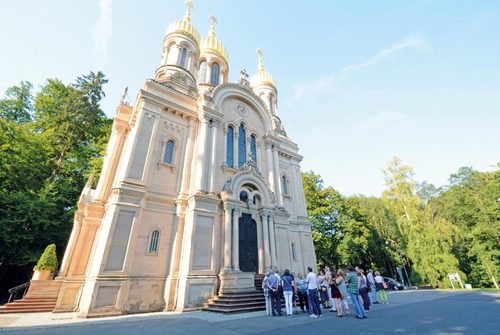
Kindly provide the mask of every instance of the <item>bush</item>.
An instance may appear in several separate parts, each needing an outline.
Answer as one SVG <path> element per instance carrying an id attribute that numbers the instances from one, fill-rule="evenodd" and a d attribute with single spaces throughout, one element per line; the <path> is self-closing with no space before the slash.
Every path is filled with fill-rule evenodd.
<path id="1" fill-rule="evenodd" d="M 37 265 L 34 268 L 34 270 L 50 270 L 52 273 L 56 270 L 58 266 L 58 262 L 56 252 L 56 246 L 55 244 L 52 244 L 48 245 L 38 261 Z"/>

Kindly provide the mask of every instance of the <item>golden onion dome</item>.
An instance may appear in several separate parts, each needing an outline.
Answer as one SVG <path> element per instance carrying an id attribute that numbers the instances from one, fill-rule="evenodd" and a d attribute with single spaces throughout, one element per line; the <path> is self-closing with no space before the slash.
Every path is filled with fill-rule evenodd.
<path id="1" fill-rule="evenodd" d="M 258 70 L 256 74 L 251 78 L 250 83 L 251 86 L 254 87 L 261 85 L 270 85 L 275 87 L 275 82 L 271 74 L 265 70 L 263 62 L 263 54 L 262 49 L 258 48 L 257 50 L 258 58 Z"/>
<path id="2" fill-rule="evenodd" d="M 202 39 L 200 45 L 201 53 L 205 52 L 212 52 L 218 55 L 224 59 L 227 64 L 228 60 L 228 55 L 227 50 L 220 41 L 216 38 L 215 29 L 215 25 L 217 21 L 215 16 L 212 15 L 210 18 L 211 22 L 210 32 L 209 30 L 208 36 Z"/>
<path id="3" fill-rule="evenodd" d="M 166 35 L 174 33 L 180 33 L 186 35 L 190 37 L 196 41 L 198 44 L 200 40 L 200 36 L 196 29 L 191 22 L 191 16 L 194 6 L 191 0 L 186 1 L 186 6 L 187 10 L 185 15 L 182 20 L 177 20 L 171 23 L 167 29 Z"/>

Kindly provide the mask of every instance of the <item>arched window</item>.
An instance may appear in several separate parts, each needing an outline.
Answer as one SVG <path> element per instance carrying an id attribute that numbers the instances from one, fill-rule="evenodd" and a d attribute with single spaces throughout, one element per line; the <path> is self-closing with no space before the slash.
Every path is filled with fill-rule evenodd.
<path id="1" fill-rule="evenodd" d="M 283 195 L 288 195 L 287 180 L 286 176 L 284 175 L 282 175 L 281 180 L 282 191 Z"/>
<path id="2" fill-rule="evenodd" d="M 297 255 L 295 243 L 291 243 L 292 258 L 294 262 L 295 261 L 296 263 L 297 259 Z"/>
<path id="3" fill-rule="evenodd" d="M 164 159 L 164 163 L 171 164 L 171 166 L 174 162 L 174 156 L 175 144 L 173 140 L 169 140 L 166 145 L 165 153 L 164 156 L 163 161 Z"/>
<path id="4" fill-rule="evenodd" d="M 233 167 L 234 163 L 234 130 L 232 126 L 228 126 L 227 137 L 227 142 L 226 147 L 227 145 L 226 156 L 226 165 L 230 167 Z"/>
<path id="5" fill-rule="evenodd" d="M 218 85 L 219 83 L 219 77 L 220 67 L 218 63 L 213 63 L 211 69 L 211 78 L 210 83 L 213 85 Z"/>
<path id="6" fill-rule="evenodd" d="M 269 95 L 269 109 L 271 113 L 274 113 L 273 106 L 273 100 L 271 95 Z"/>
<path id="7" fill-rule="evenodd" d="M 246 132 L 242 123 L 239 128 L 238 143 L 238 168 L 242 168 L 246 161 Z"/>
<path id="8" fill-rule="evenodd" d="M 157 254 L 158 252 L 159 242 L 160 234 L 159 230 L 154 230 L 151 234 L 150 242 L 148 252 L 150 254 Z"/>
<path id="9" fill-rule="evenodd" d="M 200 64 L 199 72 L 198 77 L 198 82 L 201 83 L 205 83 L 206 81 L 207 61 L 202 61 Z"/>
<path id="10" fill-rule="evenodd" d="M 253 162 L 257 163 L 257 156 L 256 143 L 256 139 L 255 135 L 251 135 L 250 140 L 250 145 L 251 157 Z"/>
<path id="11" fill-rule="evenodd" d="M 180 57 L 179 66 L 186 68 L 187 51 L 187 48 L 182 48 Z"/>

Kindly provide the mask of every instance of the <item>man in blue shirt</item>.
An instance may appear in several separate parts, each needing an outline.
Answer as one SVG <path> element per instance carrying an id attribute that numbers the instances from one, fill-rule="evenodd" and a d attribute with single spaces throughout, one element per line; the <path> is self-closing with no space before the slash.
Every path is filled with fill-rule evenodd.
<path id="1" fill-rule="evenodd" d="M 272 316 L 282 316 L 281 305 L 281 292 L 278 290 L 280 279 L 278 272 L 276 269 L 275 273 L 270 275 L 267 281 L 267 284 L 269 289 L 269 293 L 271 297 L 272 304 L 271 309 L 272 307 Z"/>

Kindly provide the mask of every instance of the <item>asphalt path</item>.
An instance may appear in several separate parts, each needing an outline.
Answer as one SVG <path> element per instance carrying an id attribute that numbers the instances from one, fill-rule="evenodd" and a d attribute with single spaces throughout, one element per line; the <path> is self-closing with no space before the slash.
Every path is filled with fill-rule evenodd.
<path id="1" fill-rule="evenodd" d="M 0 328 L 0 334 L 29 334 L 35 335 L 48 334 L 53 335 L 70 334 L 142 335 L 152 334 L 157 335 L 197 334 L 201 335 L 210 334 L 225 335 L 248 334 L 284 334 L 288 335 L 341 334 L 429 334 L 451 335 L 474 334 L 500 334 L 500 292 L 486 291 L 405 291 L 389 294 L 389 305 L 374 305 L 367 319 L 358 320 L 352 317 L 337 318 L 335 313 L 324 311 L 322 318 L 313 319 L 304 314 L 295 315 L 291 317 L 269 317 L 264 315 L 247 318 L 222 321 L 208 321 L 190 316 L 190 312 L 183 314 L 181 318 L 171 318 L 167 316 L 152 318 L 147 317 L 121 320 L 91 322 L 32 328 Z"/>

